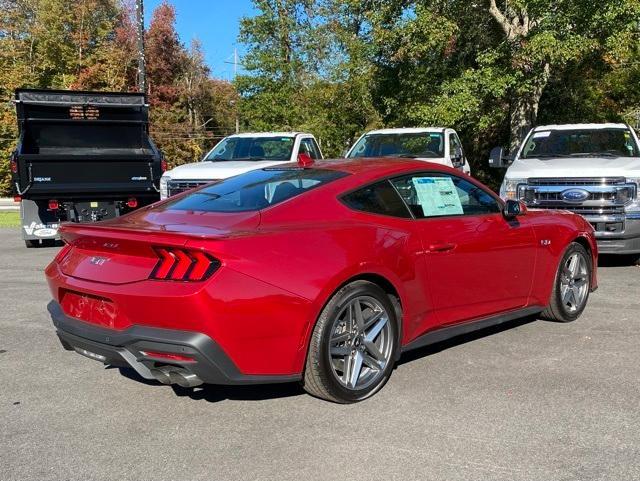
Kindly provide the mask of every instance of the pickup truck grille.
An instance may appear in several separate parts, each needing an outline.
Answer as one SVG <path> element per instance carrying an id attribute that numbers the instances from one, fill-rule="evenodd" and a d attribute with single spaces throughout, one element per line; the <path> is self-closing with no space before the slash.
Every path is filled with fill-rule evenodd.
<path id="1" fill-rule="evenodd" d="M 582 215 L 595 221 L 602 219 L 613 218 L 619 219 L 625 215 L 625 206 L 637 197 L 637 184 L 628 182 L 622 177 L 611 177 L 609 178 L 530 178 L 526 184 L 518 185 L 518 194 L 528 205 L 535 208 L 568 210 Z"/>
<path id="2" fill-rule="evenodd" d="M 214 181 L 212 180 L 170 180 L 167 185 L 168 191 L 168 197 L 205 185 Z"/>
<path id="3" fill-rule="evenodd" d="M 626 185 L 626 179 L 623 177 L 599 178 L 587 177 L 589 178 L 531 178 L 528 180 L 528 184 L 533 186 L 538 185 L 582 186 L 622 185 Z"/>

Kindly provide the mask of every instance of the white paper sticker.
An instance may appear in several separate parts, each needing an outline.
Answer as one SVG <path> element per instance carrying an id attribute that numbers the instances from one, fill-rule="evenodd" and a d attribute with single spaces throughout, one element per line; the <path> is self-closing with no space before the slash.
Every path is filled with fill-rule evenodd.
<path id="1" fill-rule="evenodd" d="M 450 177 L 421 177 L 412 179 L 417 196 L 425 217 L 463 214 L 463 211 L 458 193 L 453 181 Z"/>

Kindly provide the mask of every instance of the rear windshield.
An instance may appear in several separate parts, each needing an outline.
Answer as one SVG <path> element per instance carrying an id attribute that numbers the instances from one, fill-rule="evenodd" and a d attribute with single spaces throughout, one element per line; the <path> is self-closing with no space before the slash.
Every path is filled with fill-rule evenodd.
<path id="1" fill-rule="evenodd" d="M 259 210 L 284 201 L 310 190 L 347 175 L 347 172 L 310 168 L 268 168 L 253 171 L 223 180 L 207 187 L 194 191 L 181 198 L 169 203 L 168 209 L 173 210 L 205 211 L 212 212 L 235 212 Z"/>

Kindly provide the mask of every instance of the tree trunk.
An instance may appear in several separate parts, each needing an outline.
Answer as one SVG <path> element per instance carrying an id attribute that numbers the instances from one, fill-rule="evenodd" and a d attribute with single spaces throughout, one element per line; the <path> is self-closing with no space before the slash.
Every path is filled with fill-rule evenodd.
<path id="1" fill-rule="evenodd" d="M 531 128 L 535 126 L 537 118 L 539 104 L 541 96 L 548 81 L 550 72 L 550 66 L 546 62 L 543 67 L 542 72 L 536 80 L 532 89 L 514 98 L 511 105 L 509 148 L 509 153 L 515 154 L 520 144 Z"/>

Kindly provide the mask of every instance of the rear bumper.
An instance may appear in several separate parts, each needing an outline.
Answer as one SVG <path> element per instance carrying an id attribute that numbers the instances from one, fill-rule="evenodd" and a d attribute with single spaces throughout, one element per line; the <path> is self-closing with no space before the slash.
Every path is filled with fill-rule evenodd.
<path id="1" fill-rule="evenodd" d="M 157 328 L 135 325 L 124 330 L 118 331 L 95 326 L 72 318 L 65 314 L 57 302 L 51 301 L 47 307 L 64 349 L 73 350 L 109 365 L 134 368 L 144 379 L 156 379 L 153 370 L 160 364 L 178 367 L 196 376 L 204 383 L 230 385 L 280 383 L 301 380 L 301 375 L 247 375 L 242 373 L 217 343 L 205 334 L 194 332 Z M 182 355 L 192 358 L 193 362 L 154 360 L 145 356 L 141 351 L 152 351 Z"/>

